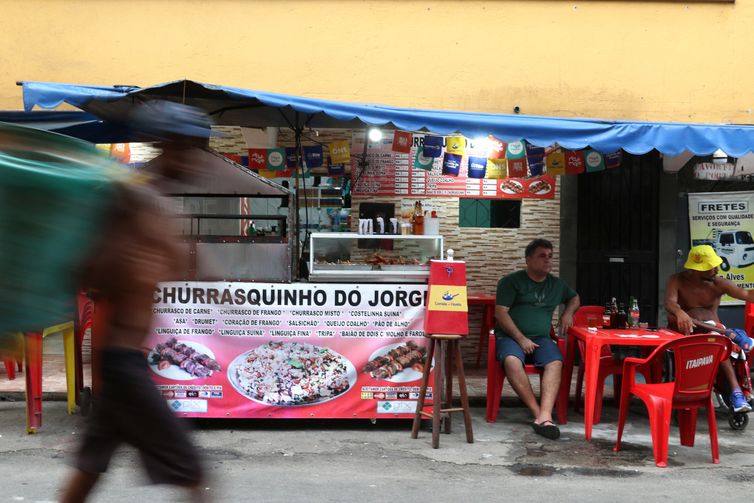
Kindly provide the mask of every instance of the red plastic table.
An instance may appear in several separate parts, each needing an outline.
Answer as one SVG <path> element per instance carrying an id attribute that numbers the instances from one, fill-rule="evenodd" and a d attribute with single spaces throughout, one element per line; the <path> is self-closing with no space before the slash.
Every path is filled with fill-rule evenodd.
<path id="1" fill-rule="evenodd" d="M 627 329 L 591 329 L 580 326 L 573 326 L 568 331 L 569 337 L 567 343 L 563 373 L 557 406 L 558 423 L 565 424 L 567 420 L 568 398 L 570 394 L 570 387 L 576 353 L 578 348 L 577 339 L 583 341 L 585 345 L 584 363 L 585 367 L 584 378 L 584 423 L 586 440 L 591 440 L 596 395 L 598 370 L 603 345 L 616 345 L 656 347 L 666 342 L 683 336 L 678 333 L 665 328 L 657 330 Z"/>
<path id="2" fill-rule="evenodd" d="M 483 305 L 483 310 L 479 343 L 477 352 L 476 367 L 479 368 L 480 364 L 483 344 L 485 344 L 490 330 L 494 328 L 495 324 L 495 310 L 496 296 L 492 294 L 478 293 L 468 293 L 467 300 L 469 305 Z"/>

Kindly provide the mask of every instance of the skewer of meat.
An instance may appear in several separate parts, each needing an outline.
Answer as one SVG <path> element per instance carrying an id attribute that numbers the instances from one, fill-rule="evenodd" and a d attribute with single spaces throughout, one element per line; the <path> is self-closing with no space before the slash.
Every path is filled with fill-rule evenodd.
<path id="1" fill-rule="evenodd" d="M 415 364 L 423 362 L 425 358 L 426 348 L 422 347 L 408 353 L 397 358 L 388 364 L 373 371 L 369 374 L 374 378 L 379 379 L 384 379 L 389 378 L 405 369 Z"/>
<path id="2" fill-rule="evenodd" d="M 418 347 L 414 341 L 409 341 L 404 345 L 398 346 L 387 353 L 368 362 L 363 369 L 363 372 L 369 372 L 386 365 L 398 357 L 406 354 L 414 350 Z"/>
<path id="3" fill-rule="evenodd" d="M 195 362 L 213 371 L 221 370 L 221 367 L 217 361 L 205 354 L 197 352 L 194 348 L 182 343 L 178 343 L 177 339 L 173 337 L 165 343 L 166 346 L 173 349 L 178 352 L 185 355 Z"/>
<path id="4" fill-rule="evenodd" d="M 191 356 L 191 354 L 187 354 L 176 349 L 177 346 L 184 346 L 180 344 L 176 345 L 175 339 L 171 339 L 165 344 L 157 344 L 154 349 L 154 353 L 158 355 L 161 360 L 165 360 L 177 366 L 193 376 L 203 378 L 210 376 L 212 373 L 212 369 L 196 361 Z"/>

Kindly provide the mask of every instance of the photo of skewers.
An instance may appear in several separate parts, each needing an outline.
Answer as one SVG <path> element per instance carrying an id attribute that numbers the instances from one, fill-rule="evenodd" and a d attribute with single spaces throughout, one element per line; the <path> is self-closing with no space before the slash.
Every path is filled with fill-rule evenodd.
<path id="1" fill-rule="evenodd" d="M 388 345 L 380 348 L 373 352 L 362 371 L 368 374 L 373 378 L 398 383 L 410 382 L 421 379 L 426 363 L 426 347 L 417 345 L 413 340 L 408 342 Z"/>
<path id="2" fill-rule="evenodd" d="M 165 378 L 175 380 L 188 380 L 206 378 L 212 375 L 216 371 L 222 370 L 220 364 L 214 359 L 214 355 L 211 350 L 202 344 L 192 341 L 179 341 L 175 338 L 170 338 L 166 342 L 157 344 L 151 351 L 148 357 L 150 366 L 154 372 Z"/>

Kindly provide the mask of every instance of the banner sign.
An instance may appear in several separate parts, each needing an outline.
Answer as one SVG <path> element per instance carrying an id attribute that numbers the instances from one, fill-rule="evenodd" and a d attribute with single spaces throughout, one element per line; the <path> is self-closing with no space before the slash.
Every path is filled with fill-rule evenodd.
<path id="1" fill-rule="evenodd" d="M 700 180 L 714 180 L 712 181 L 720 180 L 732 177 L 735 172 L 735 165 L 731 163 L 718 164 L 710 162 L 703 163 L 698 163 L 693 166 L 693 175 L 695 179 Z"/>
<path id="2" fill-rule="evenodd" d="M 754 231 L 754 192 L 719 192 L 715 193 L 689 193 L 689 224 L 691 245 L 710 244 L 723 261 L 719 268 L 720 274 L 746 290 L 754 289 L 754 241 L 751 236 Z M 724 295 L 720 303 L 727 306 L 745 303 Z"/>
<path id="3" fill-rule="evenodd" d="M 153 379 L 172 410 L 181 416 L 216 418 L 413 418 L 424 366 L 432 363 L 426 361 L 428 340 L 424 336 L 426 285 L 284 284 L 202 282 L 171 282 L 160 284 L 154 295 L 153 324 L 148 344 L 150 351 L 148 357 Z"/>

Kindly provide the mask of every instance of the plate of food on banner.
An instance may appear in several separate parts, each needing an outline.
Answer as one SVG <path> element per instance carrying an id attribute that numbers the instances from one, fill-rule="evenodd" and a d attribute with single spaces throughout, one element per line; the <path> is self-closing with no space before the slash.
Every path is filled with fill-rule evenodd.
<path id="1" fill-rule="evenodd" d="M 238 393 L 253 401 L 264 405 L 283 406 L 313 405 L 335 399 L 343 395 L 355 385 L 357 377 L 356 369 L 349 360 L 332 349 L 303 342 L 271 341 L 238 355 L 228 366 L 228 380 Z"/>
<path id="2" fill-rule="evenodd" d="M 529 193 L 536 195 L 543 195 L 547 194 L 552 190 L 552 186 L 548 181 L 544 180 L 535 180 L 529 185 L 528 189 Z"/>
<path id="3" fill-rule="evenodd" d="M 395 383 L 402 383 L 415 381 L 421 379 L 427 359 L 427 350 L 426 346 L 420 346 L 410 339 L 409 341 L 387 345 L 379 348 L 372 353 L 362 371 L 374 379 L 387 381 Z"/>
<path id="4" fill-rule="evenodd" d="M 208 378 L 215 372 L 222 370 L 221 366 L 217 361 L 213 352 L 203 344 L 192 341 L 180 341 L 173 337 L 162 343 L 157 343 L 148 356 L 149 367 L 158 375 L 169 380 L 189 380 Z"/>
<path id="5" fill-rule="evenodd" d="M 520 181 L 512 179 L 504 179 L 500 184 L 500 190 L 504 193 L 510 195 L 519 195 L 524 193 L 524 186 Z"/>

